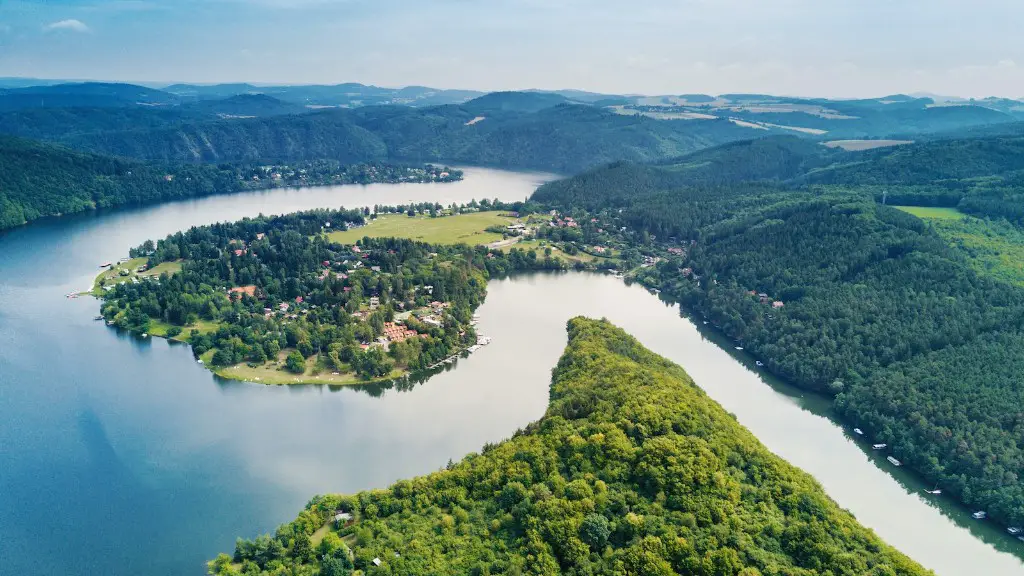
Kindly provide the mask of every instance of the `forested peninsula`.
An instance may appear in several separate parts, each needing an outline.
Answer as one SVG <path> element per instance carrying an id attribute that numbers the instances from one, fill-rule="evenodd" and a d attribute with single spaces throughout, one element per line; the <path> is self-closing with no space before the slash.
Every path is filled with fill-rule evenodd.
<path id="1" fill-rule="evenodd" d="M 71 214 L 91 210 L 283 186 L 358 184 L 381 182 L 445 182 L 462 179 L 462 172 L 454 169 L 429 165 L 393 165 L 375 162 L 348 164 L 335 160 L 317 160 L 290 162 L 258 162 L 214 165 L 160 165 L 75 151 L 60 146 L 0 135 L 0 230 L 17 226 L 42 217 Z"/>
<path id="2" fill-rule="evenodd" d="M 344 496 L 316 496 L 294 522 L 282 526 L 273 534 L 238 542 L 233 555 L 223 554 L 210 563 L 210 573 L 218 576 L 273 574 L 342 576 L 349 574 L 623 574 L 639 576 L 689 574 L 754 576 L 758 574 L 912 576 L 930 573 L 881 541 L 832 501 L 812 478 L 773 454 L 698 388 L 682 369 L 643 348 L 635 339 L 605 321 L 576 318 L 568 324 L 569 344 L 553 373 L 547 414 L 503 443 L 490 445 L 439 472 L 395 483 L 391 488 Z"/>
<path id="3" fill-rule="evenodd" d="M 103 298 L 102 315 L 108 324 L 140 334 L 163 336 L 189 342 L 196 358 L 224 377 L 269 384 L 315 383 L 344 384 L 392 378 L 429 369 L 482 342 L 475 332 L 472 314 L 484 299 L 488 277 L 520 270 L 563 269 L 562 261 L 515 248 L 505 251 L 463 245 L 432 245 L 410 240 L 364 238 L 354 245 L 330 241 L 327 233 L 359 228 L 378 214 L 365 210 L 321 210 L 193 228 L 131 250 L 147 273 L 104 274 L 97 283 L 97 294 Z M 425 204 L 393 208 L 401 214 L 425 213 L 441 219 L 454 212 L 477 210 L 469 207 L 448 207 Z M 482 208 L 500 208 L 484 200 Z"/>

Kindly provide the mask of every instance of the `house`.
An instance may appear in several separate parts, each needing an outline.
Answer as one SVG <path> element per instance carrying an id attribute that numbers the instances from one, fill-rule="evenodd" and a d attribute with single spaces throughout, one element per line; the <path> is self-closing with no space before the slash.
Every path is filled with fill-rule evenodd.
<path id="1" fill-rule="evenodd" d="M 257 241 L 260 240 L 264 239 L 266 235 L 263 233 L 257 233 L 256 238 Z"/>
<path id="2" fill-rule="evenodd" d="M 237 249 L 233 252 L 236 257 L 239 257 L 246 254 L 247 252 L 246 250 L 242 249 Z"/>
<path id="3" fill-rule="evenodd" d="M 526 230 L 526 225 L 521 223 L 517 223 L 509 224 L 505 228 L 511 232 L 522 232 Z"/>
<path id="4" fill-rule="evenodd" d="M 352 246 L 352 252 L 357 253 L 361 253 L 362 251 L 359 246 L 354 246 L 356 245 Z"/>
<path id="5" fill-rule="evenodd" d="M 375 272 L 381 272 L 381 267 L 379 266 L 370 266 L 371 270 Z"/>
<path id="6" fill-rule="evenodd" d="M 691 275 L 693 271 L 692 272 L 692 268 L 688 267 L 685 267 L 680 270 L 681 274 L 685 277 L 687 277 Z"/>
<path id="7" fill-rule="evenodd" d="M 302 296 L 299 296 L 295 298 L 295 300 L 296 304 L 300 304 L 303 303 L 304 300 Z"/>
<path id="8" fill-rule="evenodd" d="M 382 562 L 379 557 L 375 557 L 372 561 L 375 566 L 381 566 Z"/>
<path id="9" fill-rule="evenodd" d="M 376 296 L 372 296 L 369 300 L 369 306 L 371 310 L 377 309 L 380 305 L 380 298 Z"/>
<path id="10" fill-rule="evenodd" d="M 772 307 L 777 309 L 780 308 L 784 307 L 784 303 L 781 301 L 776 301 L 772 303 Z"/>
<path id="11" fill-rule="evenodd" d="M 593 250 L 595 253 L 602 254 L 606 253 L 606 248 L 602 246 L 595 246 L 594 245 Z"/>
<path id="12" fill-rule="evenodd" d="M 681 248 L 677 247 L 671 247 L 667 250 L 670 254 L 677 255 L 684 255 L 686 251 Z"/>
<path id="13" fill-rule="evenodd" d="M 279 310 L 282 312 L 286 312 L 289 308 L 290 307 L 288 303 L 283 302 L 278 305 Z"/>

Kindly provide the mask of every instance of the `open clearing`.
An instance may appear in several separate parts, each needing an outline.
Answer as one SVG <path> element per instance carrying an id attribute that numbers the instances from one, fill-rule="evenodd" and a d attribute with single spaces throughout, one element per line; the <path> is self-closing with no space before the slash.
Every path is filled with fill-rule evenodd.
<path id="1" fill-rule="evenodd" d="M 131 281 L 136 278 L 158 277 L 165 272 L 172 275 L 180 271 L 182 266 L 181 261 L 169 262 L 162 263 L 151 269 L 140 273 L 136 271 L 139 267 L 145 265 L 148 259 L 144 257 L 131 259 L 124 263 L 116 264 L 109 269 L 103 271 L 95 278 L 92 293 L 93 295 L 100 296 L 104 292 L 103 287 Z M 122 271 L 127 271 L 126 275 L 122 275 Z"/>
<path id="2" fill-rule="evenodd" d="M 928 207 L 908 206 L 892 206 L 892 207 L 911 214 L 923 219 L 940 219 L 953 220 L 962 218 L 966 215 L 955 208 Z"/>
<path id="3" fill-rule="evenodd" d="M 362 227 L 341 232 L 329 233 L 330 240 L 345 244 L 352 244 L 365 237 L 379 238 L 384 237 L 406 238 L 436 244 L 451 244 L 464 243 L 472 245 L 488 244 L 502 239 L 503 235 L 484 231 L 490 226 L 505 226 L 517 220 L 496 211 L 435 217 L 423 216 L 410 217 L 403 214 L 390 214 L 382 215 Z"/>
<path id="4" fill-rule="evenodd" d="M 913 144 L 915 141 L 905 140 L 834 140 L 832 141 L 824 142 L 823 145 L 830 148 L 840 148 L 847 151 L 861 151 L 885 147 Z"/>
<path id="5" fill-rule="evenodd" d="M 951 209 L 924 209 L 928 215 L 918 215 L 930 222 L 937 233 L 951 245 L 961 251 L 978 273 L 1024 287 L 1024 230 L 1006 222 L 984 220 L 966 215 Z"/>

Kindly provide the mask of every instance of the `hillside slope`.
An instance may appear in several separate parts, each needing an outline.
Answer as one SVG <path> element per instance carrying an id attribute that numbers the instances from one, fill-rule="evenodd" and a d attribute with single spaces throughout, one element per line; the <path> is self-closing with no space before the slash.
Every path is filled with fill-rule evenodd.
<path id="1" fill-rule="evenodd" d="M 569 322 L 569 345 L 554 371 L 547 414 L 514 437 L 435 474 L 395 483 L 391 488 L 345 497 L 316 497 L 294 523 L 281 527 L 274 536 L 239 542 L 234 560 L 224 554 L 210 565 L 213 574 L 302 573 L 314 564 L 321 574 L 347 575 L 353 566 L 370 574 L 615 574 L 651 576 L 681 574 L 922 575 L 928 572 L 884 543 L 828 498 L 812 478 L 771 453 L 690 380 L 683 369 L 648 351 L 626 333 L 604 321 L 577 318 Z M 315 544 L 309 537 L 340 509 L 354 515 L 354 523 L 344 528 L 334 526 Z"/>
<path id="2" fill-rule="evenodd" d="M 135 162 L 77 152 L 58 146 L 15 138 L 0 136 L 0 219 L 0 229 L 16 226 L 44 216 L 74 213 L 97 208 L 196 196 L 237 189 L 238 184 L 233 172 L 224 172 L 212 166 L 188 166 L 165 170 Z"/>

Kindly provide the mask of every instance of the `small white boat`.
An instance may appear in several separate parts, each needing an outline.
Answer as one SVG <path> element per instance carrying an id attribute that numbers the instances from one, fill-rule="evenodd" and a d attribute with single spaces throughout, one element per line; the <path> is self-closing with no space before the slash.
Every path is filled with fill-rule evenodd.
<path id="1" fill-rule="evenodd" d="M 703 320 L 703 325 L 707 325 L 709 322 L 705 320 L 704 322 Z"/>
<path id="2" fill-rule="evenodd" d="M 901 462 L 899 460 L 892 456 L 887 456 L 887 460 L 892 464 L 895 466 L 901 466 Z"/>
<path id="3" fill-rule="evenodd" d="M 977 520 L 985 519 L 987 517 L 987 513 L 984 511 L 978 511 L 973 513 L 972 514 L 972 518 L 976 519 Z"/>
<path id="4" fill-rule="evenodd" d="M 888 444 L 882 443 L 878 443 L 880 444 L 874 444 L 873 443 L 872 448 L 876 450 L 880 450 L 886 448 Z"/>
<path id="5" fill-rule="evenodd" d="M 744 348 L 740 346 L 736 346 L 735 349 L 739 351 L 742 351 L 743 349 Z"/>
<path id="6" fill-rule="evenodd" d="M 140 336 L 145 339 L 149 337 L 149 335 L 148 333 L 144 333 Z"/>
<path id="7" fill-rule="evenodd" d="M 1007 530 L 1008 533 L 1015 536 L 1021 534 L 1022 530 L 1020 527 L 1008 527 Z"/>
<path id="8" fill-rule="evenodd" d="M 199 359 L 197 360 L 198 364 L 204 364 L 204 361 L 201 359 Z"/>
<path id="9" fill-rule="evenodd" d="M 758 360 L 758 361 L 755 362 L 756 366 L 761 367 L 765 366 L 764 365 L 763 362 Z"/>
<path id="10" fill-rule="evenodd" d="M 854 428 L 853 431 L 858 435 L 862 435 L 864 434 L 862 430 L 859 428 Z"/>
<path id="11" fill-rule="evenodd" d="M 935 489 L 933 490 L 926 490 L 924 491 L 928 494 L 935 495 L 939 495 L 942 493 L 942 489 Z"/>

